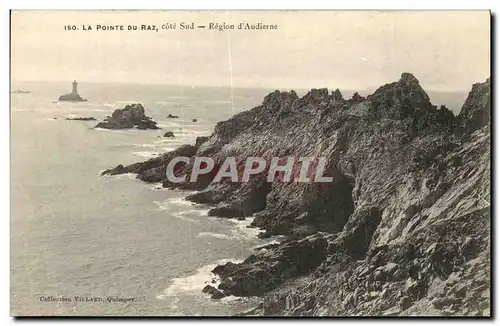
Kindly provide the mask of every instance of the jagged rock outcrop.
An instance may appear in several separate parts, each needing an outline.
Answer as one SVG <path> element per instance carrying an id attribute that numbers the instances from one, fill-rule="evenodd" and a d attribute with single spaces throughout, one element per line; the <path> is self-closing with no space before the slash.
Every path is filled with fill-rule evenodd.
<path id="1" fill-rule="evenodd" d="M 225 295 L 246 296 L 257 296 L 262 295 L 278 286 L 290 278 L 304 275 L 316 268 L 324 261 L 327 251 L 327 242 L 322 236 L 311 236 L 300 240 L 289 241 L 284 244 L 276 246 L 272 251 L 265 251 L 251 256 L 241 263 L 237 264 L 229 262 L 224 265 L 217 266 L 213 271 L 213 273 L 220 276 L 222 281 L 218 287 Z"/>
<path id="2" fill-rule="evenodd" d="M 346 101 L 338 90 L 329 95 L 328 89 L 313 89 L 300 99 L 295 92 L 273 92 L 266 96 L 262 104 L 217 124 L 211 137 L 197 140 L 196 145 L 165 154 L 161 157 L 126 167 L 120 166 L 104 173 L 137 173 L 140 179 L 151 182 L 163 182 L 165 187 L 199 190 L 186 199 L 215 206 L 210 215 L 240 218 L 254 216 L 253 226 L 263 229 L 261 236 L 285 235 L 289 237 L 283 244 L 270 246 L 239 264 L 226 263 L 213 271 L 222 278 L 218 290 L 225 295 L 264 295 L 262 306 L 253 313 L 268 315 L 489 315 L 490 221 L 490 82 L 475 84 L 458 117 L 445 107 L 434 106 L 416 78 L 405 72 L 398 81 L 383 86 L 365 98 L 357 95 Z M 229 156 L 236 157 L 239 164 L 247 157 L 325 157 L 327 162 L 326 174 L 334 179 L 329 183 L 266 182 L 267 169 L 246 183 L 229 181 L 212 182 L 223 161 Z M 165 165 L 182 151 L 187 156 L 210 156 L 216 163 L 213 173 L 203 175 L 198 181 L 173 184 L 165 178 Z M 174 173 L 190 175 L 192 163 L 180 165 Z"/>
<path id="3" fill-rule="evenodd" d="M 489 124 L 490 123 L 491 109 L 491 98 L 490 91 L 491 85 L 489 77 L 485 83 L 478 83 L 474 84 L 462 108 L 458 117 L 458 118 L 463 126 L 469 129 L 476 129 Z"/>
<path id="4" fill-rule="evenodd" d="M 354 103 L 359 103 L 364 101 L 365 99 L 365 98 L 361 96 L 358 92 L 355 92 L 352 97 L 351 100 Z"/>
<path id="5" fill-rule="evenodd" d="M 141 104 L 129 104 L 122 109 L 118 109 L 113 112 L 112 116 L 107 118 L 102 122 L 98 123 L 94 128 L 117 129 L 127 129 L 137 127 L 135 128 L 143 130 L 148 129 L 160 129 L 155 121 L 145 115 L 145 110 Z"/>

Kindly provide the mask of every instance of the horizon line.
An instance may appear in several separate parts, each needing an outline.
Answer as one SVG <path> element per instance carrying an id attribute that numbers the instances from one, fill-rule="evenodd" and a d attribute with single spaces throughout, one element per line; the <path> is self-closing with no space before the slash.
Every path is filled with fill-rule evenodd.
<path id="1" fill-rule="evenodd" d="M 92 81 L 84 80 L 80 81 L 76 80 L 78 83 L 101 84 L 116 84 L 154 86 L 180 87 L 189 88 L 224 88 L 247 89 L 279 90 L 281 89 L 292 90 L 302 90 L 321 89 L 326 88 L 333 91 L 337 89 L 348 92 L 357 92 L 366 91 L 373 92 L 382 86 L 388 84 L 387 83 L 374 87 L 367 87 L 358 89 L 350 88 L 330 87 L 326 86 L 320 87 L 301 87 L 279 86 L 248 86 L 214 85 L 186 84 L 178 85 L 180 84 L 160 83 L 147 83 L 135 81 L 134 82 L 122 81 Z M 53 83 L 71 83 L 76 79 L 70 80 L 24 80 L 11 78 L 11 87 L 13 82 Z M 427 92 L 470 92 L 471 88 L 467 89 L 426 89 L 422 87 Z M 470 87 L 477 82 L 472 82 Z"/>

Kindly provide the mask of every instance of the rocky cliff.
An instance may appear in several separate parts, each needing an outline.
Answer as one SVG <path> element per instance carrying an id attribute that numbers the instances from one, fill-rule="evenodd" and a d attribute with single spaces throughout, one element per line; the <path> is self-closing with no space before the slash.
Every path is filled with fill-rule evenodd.
<path id="1" fill-rule="evenodd" d="M 365 98 L 357 94 L 345 100 L 338 89 L 330 94 L 327 89 L 313 89 L 300 99 L 295 92 L 274 92 L 266 96 L 260 105 L 217 124 L 211 137 L 199 137 L 195 145 L 186 145 L 149 161 L 107 170 L 102 174 L 137 173 L 138 178 L 147 182 L 163 182 L 165 187 L 199 190 L 188 200 L 213 205 L 210 215 L 232 218 L 254 217 L 252 225 L 263 230 L 260 236 L 287 235 L 287 241 L 261 249 L 240 264 L 229 263 L 216 267 L 213 272 L 221 277 L 219 288 L 223 295 L 262 296 L 264 301 L 252 314 L 273 315 L 490 315 L 490 81 L 474 85 L 458 117 L 445 107 L 434 106 L 416 78 L 405 72 L 398 81 L 383 86 Z M 247 183 L 213 182 L 214 173 L 205 175 L 196 182 L 172 184 L 165 177 L 166 165 L 174 156 L 195 156 L 214 157 L 217 169 L 225 158 L 311 156 L 328 158 L 327 173 L 334 178 L 332 183 L 299 183 L 267 182 L 264 173 Z M 190 173 L 191 164 L 180 164 L 176 173 Z"/>

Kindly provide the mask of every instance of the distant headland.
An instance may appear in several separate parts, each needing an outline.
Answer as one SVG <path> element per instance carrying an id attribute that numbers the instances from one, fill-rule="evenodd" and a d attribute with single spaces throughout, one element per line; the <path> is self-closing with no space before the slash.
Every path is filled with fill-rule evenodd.
<path id="1" fill-rule="evenodd" d="M 27 94 L 31 92 L 29 91 L 17 89 L 13 91 L 12 92 L 12 93 L 21 94 Z"/>
<path id="2" fill-rule="evenodd" d="M 88 100 L 83 98 L 78 94 L 77 87 L 77 83 L 75 79 L 72 84 L 72 92 L 68 94 L 61 95 L 59 98 L 59 101 L 68 101 L 75 102 L 86 101 Z"/>

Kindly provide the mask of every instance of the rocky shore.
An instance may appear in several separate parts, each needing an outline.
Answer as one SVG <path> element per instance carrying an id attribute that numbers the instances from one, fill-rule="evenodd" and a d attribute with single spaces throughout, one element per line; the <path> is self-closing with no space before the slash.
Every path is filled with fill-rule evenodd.
<path id="1" fill-rule="evenodd" d="M 102 122 L 98 123 L 94 128 L 117 129 L 127 129 L 137 127 L 135 128 L 143 130 L 148 129 L 160 129 L 155 121 L 145 115 L 145 110 L 141 104 L 129 104 L 122 109 L 118 109 L 113 112 L 112 116 L 107 118 Z"/>
<path id="2" fill-rule="evenodd" d="M 436 108 L 413 75 L 404 72 L 399 80 L 381 87 L 365 98 L 356 93 L 351 99 L 344 99 L 339 90 L 313 89 L 299 99 L 296 93 L 275 91 L 266 96 L 261 105 L 218 123 L 210 137 L 198 137 L 194 145 L 184 145 L 157 158 L 127 166 L 120 165 L 102 173 L 106 176 L 134 172 L 144 182 L 163 182 L 163 187 L 198 190 L 186 198 L 194 202 L 214 205 L 209 215 L 230 218 L 254 217 L 252 226 L 262 229 L 261 238 L 284 234 L 288 240 L 259 249 L 242 263 L 228 263 L 216 267 L 213 271 L 222 280 L 216 289 L 206 289 L 215 299 L 225 296 L 262 296 L 262 303 L 246 315 L 362 316 L 377 315 L 486 316 L 490 316 L 490 200 L 490 80 L 474 85 L 458 116 L 443 106 Z M 218 168 L 226 158 L 308 156 L 327 157 L 328 174 L 334 178 L 332 183 L 297 183 L 267 182 L 264 175 L 247 183 L 213 182 L 214 173 L 202 175 L 196 182 L 172 183 L 166 179 L 166 166 L 175 156 L 212 156 Z M 190 175 L 192 163 L 178 163 L 175 173 Z"/>

